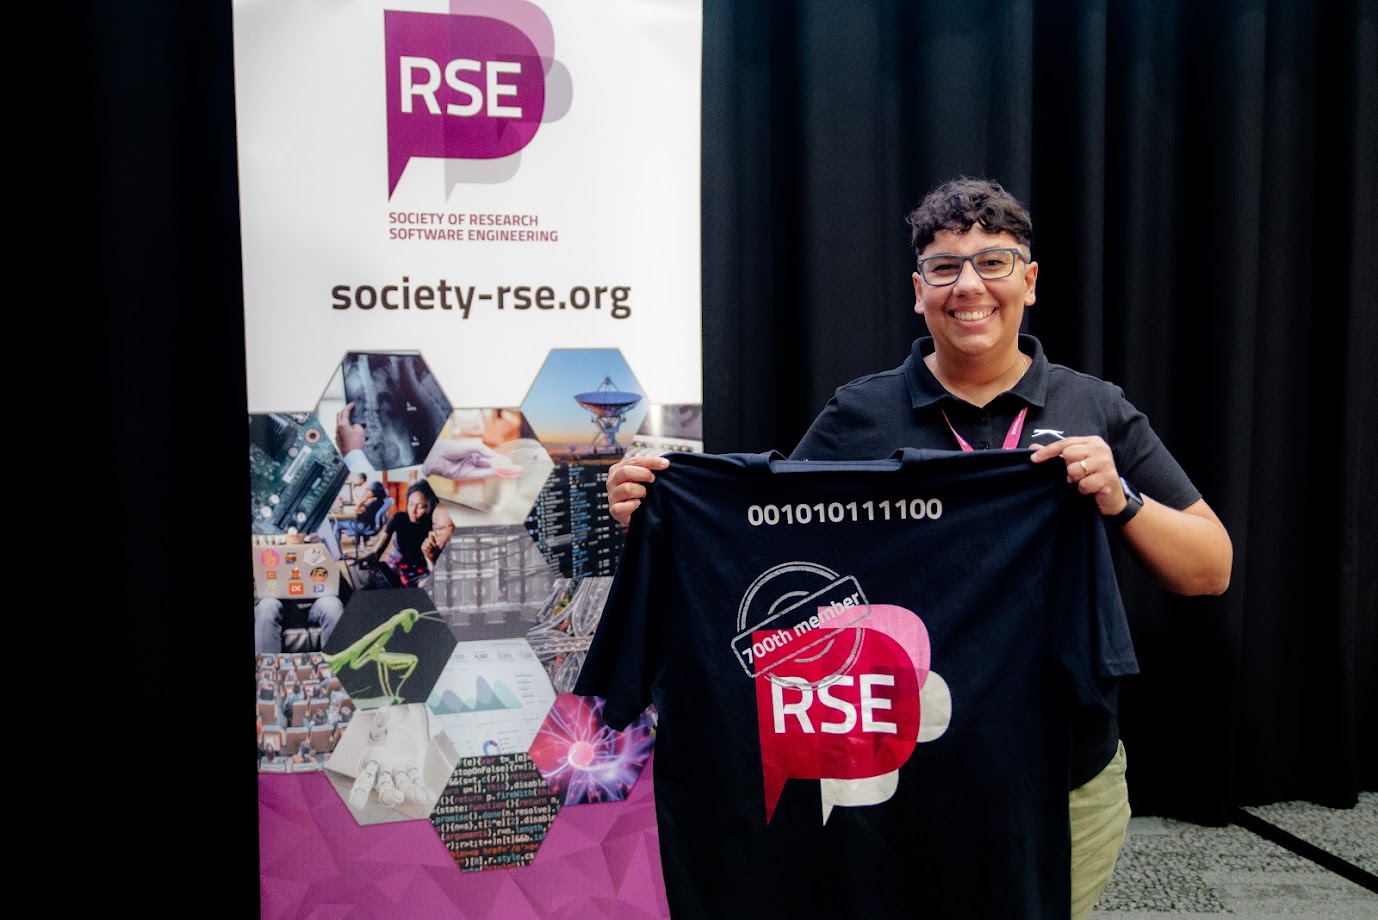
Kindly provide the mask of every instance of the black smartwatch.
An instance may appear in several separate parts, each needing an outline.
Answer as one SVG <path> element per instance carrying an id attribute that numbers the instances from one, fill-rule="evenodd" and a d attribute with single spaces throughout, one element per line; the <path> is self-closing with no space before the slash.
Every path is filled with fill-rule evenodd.
<path id="1" fill-rule="evenodd" d="M 1108 516 L 1107 520 L 1118 526 L 1122 526 L 1128 523 L 1144 505 L 1143 499 L 1124 477 L 1120 477 L 1120 482 L 1127 502 L 1124 508 L 1116 514 Z"/>

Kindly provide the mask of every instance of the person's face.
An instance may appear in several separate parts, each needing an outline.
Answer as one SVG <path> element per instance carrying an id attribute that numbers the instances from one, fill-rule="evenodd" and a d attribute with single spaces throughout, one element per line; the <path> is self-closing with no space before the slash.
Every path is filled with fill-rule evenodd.
<path id="1" fill-rule="evenodd" d="M 431 509 L 431 504 L 423 494 L 417 492 L 409 496 L 407 503 L 407 510 L 409 518 L 412 522 L 419 522 Z"/>
<path id="2" fill-rule="evenodd" d="M 990 248 L 1018 248 L 1021 254 L 1008 278 L 984 281 L 977 273 L 971 262 L 963 262 L 957 281 L 944 286 L 934 286 L 927 283 L 917 270 L 912 277 L 916 297 L 915 311 L 923 316 L 939 356 L 948 350 L 970 358 L 977 358 L 1018 348 L 1017 341 L 1024 308 L 1035 303 L 1035 286 L 1038 265 L 1024 258 L 1024 249 L 1008 232 L 990 233 L 977 224 L 963 234 L 941 229 L 921 254 L 921 259 L 937 255 L 967 256 Z"/>

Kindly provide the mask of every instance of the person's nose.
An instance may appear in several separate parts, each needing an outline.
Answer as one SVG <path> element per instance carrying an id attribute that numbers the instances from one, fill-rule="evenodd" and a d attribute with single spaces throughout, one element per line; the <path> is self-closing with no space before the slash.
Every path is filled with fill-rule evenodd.
<path id="1" fill-rule="evenodd" d="M 976 271 L 974 263 L 970 258 L 962 262 L 958 278 L 954 284 L 954 290 L 959 291 L 978 292 L 984 288 L 984 282 Z"/>

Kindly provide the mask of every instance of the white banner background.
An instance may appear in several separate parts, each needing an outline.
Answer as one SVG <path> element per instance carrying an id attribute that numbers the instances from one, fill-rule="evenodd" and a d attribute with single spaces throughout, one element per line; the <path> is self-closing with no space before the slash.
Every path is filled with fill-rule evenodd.
<path id="1" fill-rule="evenodd" d="M 236 0 L 234 21 L 249 412 L 313 410 L 346 351 L 419 350 L 454 406 L 519 406 L 550 348 L 619 348 L 652 404 L 701 403 L 699 161 L 701 10 L 687 0 L 589 0 L 539 3 L 553 30 L 555 63 L 547 79 L 546 120 L 522 151 L 501 160 L 412 159 L 389 199 L 384 10 L 481 15 L 499 19 L 528 4 L 526 0 L 456 0 L 452 3 L 357 0 Z M 535 215 L 538 230 L 558 232 L 558 243 L 390 239 L 393 214 L 461 215 L 466 230 L 473 214 Z M 466 320 L 459 310 L 334 309 L 333 290 L 439 284 L 492 296 L 475 302 Z M 498 288 L 544 287 L 568 305 L 571 289 L 626 286 L 627 318 L 613 318 L 609 289 L 602 309 L 516 309 L 511 291 L 497 309 Z M 504 181 L 471 181 L 484 176 L 509 175 Z"/>

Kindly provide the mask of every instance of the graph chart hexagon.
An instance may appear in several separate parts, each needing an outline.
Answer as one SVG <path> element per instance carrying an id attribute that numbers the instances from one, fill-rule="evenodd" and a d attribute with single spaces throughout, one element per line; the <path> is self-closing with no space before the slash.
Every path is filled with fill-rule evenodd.
<path id="1" fill-rule="evenodd" d="M 526 752 L 555 700 L 556 693 L 539 659 L 524 637 L 456 643 L 426 702 L 444 732 L 449 736 L 460 758 Z"/>

